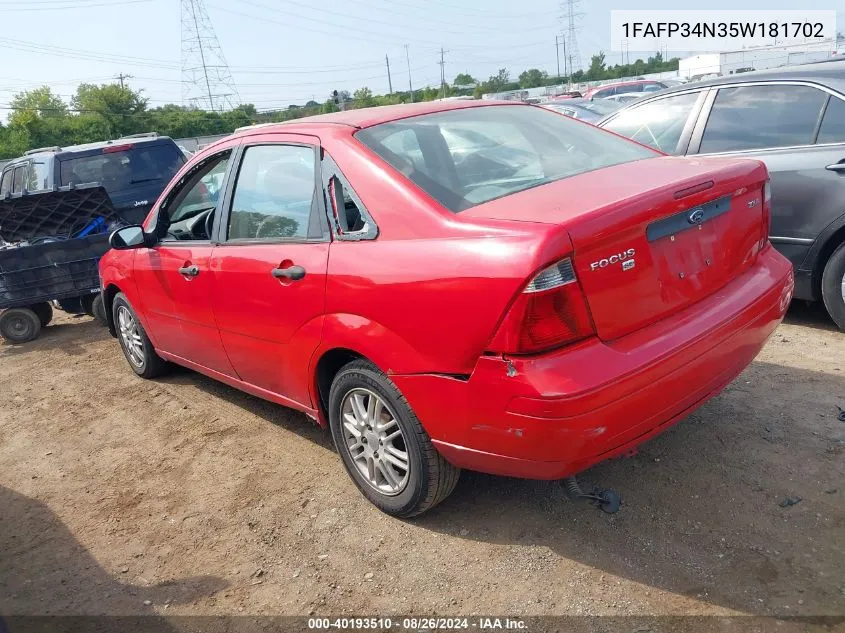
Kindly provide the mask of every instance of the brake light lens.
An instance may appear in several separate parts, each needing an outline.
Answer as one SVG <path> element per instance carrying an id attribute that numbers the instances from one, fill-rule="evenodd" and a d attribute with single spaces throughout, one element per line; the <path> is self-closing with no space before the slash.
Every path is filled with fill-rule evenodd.
<path id="1" fill-rule="evenodd" d="M 584 296 L 578 283 L 570 258 L 566 258 L 540 271 L 532 278 L 514 302 L 491 342 L 491 351 L 503 353 L 522 354 L 538 353 L 580 340 L 594 333 L 594 328 Z"/>
<path id="2" fill-rule="evenodd" d="M 120 145 L 108 146 L 102 149 L 103 154 L 107 154 L 131 150 L 135 146 L 132 144 L 126 144 L 124 145 Z"/>
<path id="3" fill-rule="evenodd" d="M 770 181 L 767 180 L 763 189 L 763 202 L 762 206 L 763 224 L 763 230 L 761 247 L 764 247 L 769 237 L 771 226 L 771 186 Z"/>

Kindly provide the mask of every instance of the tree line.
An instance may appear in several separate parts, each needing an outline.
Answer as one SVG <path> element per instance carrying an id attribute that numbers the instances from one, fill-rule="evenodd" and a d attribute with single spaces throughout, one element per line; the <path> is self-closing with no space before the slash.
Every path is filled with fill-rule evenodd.
<path id="1" fill-rule="evenodd" d="M 152 131 L 175 138 L 232 133 L 237 127 L 259 123 L 278 122 L 315 114 L 333 112 L 342 108 L 361 108 L 419 101 L 427 101 L 449 96 L 470 95 L 480 98 L 482 94 L 568 83 L 570 78 L 554 76 L 535 68 L 526 69 L 513 80 L 508 69 L 503 68 L 486 80 L 478 80 L 467 73 L 459 73 L 452 84 L 377 96 L 366 86 L 351 92 L 342 90 L 322 103 L 310 101 L 303 106 L 293 105 L 261 113 L 250 103 L 225 112 L 215 112 L 172 104 L 152 108 L 142 92 L 120 84 L 80 84 L 68 103 L 46 86 L 16 94 L 8 105 L 9 115 L 6 125 L 0 124 L 0 159 L 14 158 L 33 148 L 71 145 L 108 139 L 135 133 Z M 572 73 L 571 81 L 575 83 L 610 79 L 677 70 L 678 58 L 664 60 L 659 53 L 645 61 L 638 59 L 632 64 L 606 66 L 604 52 L 592 57 L 588 70 Z"/>

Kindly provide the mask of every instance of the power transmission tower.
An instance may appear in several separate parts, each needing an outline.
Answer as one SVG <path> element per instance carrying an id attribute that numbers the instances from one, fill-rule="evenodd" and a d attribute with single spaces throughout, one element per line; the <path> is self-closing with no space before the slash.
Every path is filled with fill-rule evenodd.
<path id="1" fill-rule="evenodd" d="M 581 63 L 577 40 L 577 33 L 580 29 L 578 22 L 584 14 L 578 10 L 581 0 L 564 0 L 560 5 L 563 12 L 562 18 L 565 23 L 567 31 L 565 38 L 567 45 L 568 52 L 569 70 L 570 75 L 577 70 L 581 68 Z"/>
<path id="2" fill-rule="evenodd" d="M 181 0 L 182 84 L 182 92 L 183 104 L 218 112 L 234 108 L 241 102 L 230 71 L 202 0 Z"/>

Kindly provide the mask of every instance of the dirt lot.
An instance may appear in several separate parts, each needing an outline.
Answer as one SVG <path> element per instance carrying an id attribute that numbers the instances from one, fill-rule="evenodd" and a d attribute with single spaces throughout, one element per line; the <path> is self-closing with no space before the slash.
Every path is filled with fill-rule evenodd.
<path id="1" fill-rule="evenodd" d="M 186 370 L 150 383 L 135 378 L 109 334 L 87 318 L 59 317 L 36 342 L 20 347 L 0 345 L 0 614 L 309 614 L 711 614 L 844 615 L 845 607 L 845 424 L 837 419 L 837 405 L 845 407 L 845 335 L 834 332 L 820 311 L 796 305 L 757 361 L 718 398 L 631 457 L 599 465 L 584 478 L 619 490 L 625 504 L 613 517 L 567 500 L 561 485 L 465 473 L 454 495 L 429 515 L 407 523 L 380 514 L 361 497 L 343 471 L 327 435 L 300 414 L 265 403 Z M 801 497 L 796 506 L 780 507 L 786 497 Z"/>

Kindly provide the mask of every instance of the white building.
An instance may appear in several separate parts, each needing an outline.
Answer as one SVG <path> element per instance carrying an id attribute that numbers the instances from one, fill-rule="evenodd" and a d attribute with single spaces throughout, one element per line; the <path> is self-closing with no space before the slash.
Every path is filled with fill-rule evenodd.
<path id="1" fill-rule="evenodd" d="M 719 75 L 727 75 L 750 71 L 802 64 L 827 59 L 836 53 L 837 45 L 835 40 L 831 39 L 820 42 L 789 45 L 776 45 L 716 53 L 709 53 L 692 56 L 679 60 L 679 76 L 686 79 L 712 74 Z"/>

